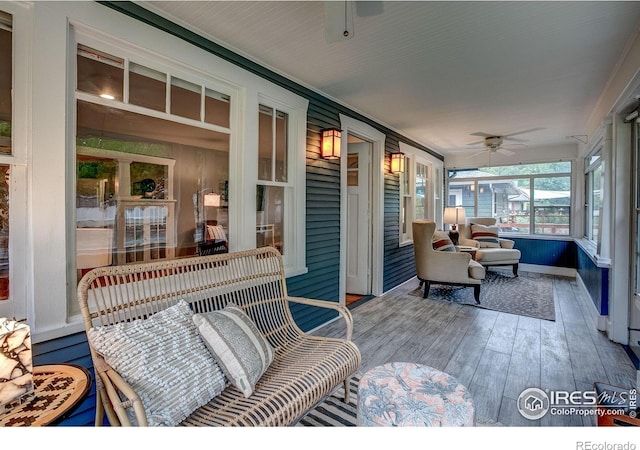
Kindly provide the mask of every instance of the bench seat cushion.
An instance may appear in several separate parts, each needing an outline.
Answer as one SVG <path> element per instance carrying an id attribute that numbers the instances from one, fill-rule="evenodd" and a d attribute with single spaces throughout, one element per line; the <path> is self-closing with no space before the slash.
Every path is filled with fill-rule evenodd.
<path id="1" fill-rule="evenodd" d="M 497 248 L 481 248 L 476 253 L 476 260 L 482 264 L 501 263 L 501 262 L 508 263 L 512 262 L 514 263 L 518 262 L 521 256 L 521 252 L 517 249 Z"/>
<path id="2" fill-rule="evenodd" d="M 352 341 L 305 335 L 288 342 L 286 347 L 277 347 L 273 362 L 257 383 L 253 393 L 248 399 L 236 386 L 230 386 L 221 394 L 189 416 L 181 425 L 186 426 L 225 426 L 279 426 L 293 424 L 319 401 L 329 394 L 335 386 L 347 378 L 359 368 L 360 352 Z"/>

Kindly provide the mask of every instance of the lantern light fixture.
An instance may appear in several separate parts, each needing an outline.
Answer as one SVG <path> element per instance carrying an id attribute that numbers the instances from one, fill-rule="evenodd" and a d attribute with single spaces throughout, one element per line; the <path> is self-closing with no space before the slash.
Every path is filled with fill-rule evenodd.
<path id="1" fill-rule="evenodd" d="M 339 159 L 341 154 L 341 130 L 337 128 L 331 128 L 322 130 L 321 139 L 321 155 L 323 159 Z"/>
<path id="2" fill-rule="evenodd" d="M 405 155 L 400 152 L 396 153 L 391 153 L 391 172 L 395 174 L 399 174 L 405 172 Z"/>

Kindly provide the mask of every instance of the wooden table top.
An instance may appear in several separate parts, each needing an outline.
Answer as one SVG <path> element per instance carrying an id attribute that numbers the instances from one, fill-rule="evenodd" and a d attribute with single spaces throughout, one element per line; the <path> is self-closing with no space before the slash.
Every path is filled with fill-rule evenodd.
<path id="1" fill-rule="evenodd" d="M 34 366 L 33 372 L 34 390 L 33 394 L 27 397 L 19 404 L 8 408 L 4 413 L 0 414 L 0 426 L 46 426 L 59 420 L 76 407 L 88 395 L 91 384 L 91 375 L 86 368 L 71 364 L 55 364 L 51 365 Z"/>

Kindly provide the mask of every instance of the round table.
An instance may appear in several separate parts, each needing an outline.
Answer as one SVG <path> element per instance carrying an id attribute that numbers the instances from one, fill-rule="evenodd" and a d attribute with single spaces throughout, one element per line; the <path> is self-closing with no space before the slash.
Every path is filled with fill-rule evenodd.
<path id="1" fill-rule="evenodd" d="M 88 395 L 91 384 L 91 375 L 86 368 L 71 364 L 56 364 L 50 365 L 34 366 L 33 370 L 34 392 L 20 403 L 10 407 L 0 415 L 0 426 L 45 426 L 58 422 L 71 413 Z"/>
<path id="2" fill-rule="evenodd" d="M 431 367 L 412 363 L 396 362 L 375 367 L 364 374 L 359 383 L 358 389 L 357 426 L 474 426 L 474 408 L 471 396 L 467 389 L 452 376 Z"/>

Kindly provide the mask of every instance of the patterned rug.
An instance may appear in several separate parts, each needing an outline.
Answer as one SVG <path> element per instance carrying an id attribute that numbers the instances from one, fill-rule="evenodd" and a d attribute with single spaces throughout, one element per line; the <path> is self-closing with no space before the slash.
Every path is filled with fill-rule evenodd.
<path id="1" fill-rule="evenodd" d="M 428 298 L 432 300 L 438 300 L 466 304 L 497 311 L 547 320 L 555 321 L 555 311 L 552 282 L 553 276 L 529 272 L 520 272 L 518 277 L 514 277 L 510 270 L 491 268 L 487 272 L 481 286 L 480 305 L 475 304 L 473 288 L 432 284 Z M 408 294 L 422 298 L 424 289 L 417 286 Z"/>
<path id="2" fill-rule="evenodd" d="M 342 386 L 332 395 L 326 399 L 308 413 L 298 422 L 296 426 L 318 427 L 356 427 L 357 404 L 358 384 L 360 377 L 359 373 L 351 378 L 350 389 L 350 402 L 347 404 L 343 402 L 343 394 L 344 390 Z M 505 425 L 494 421 L 477 417 L 476 420 L 476 426 L 481 427 L 500 427 Z"/>

